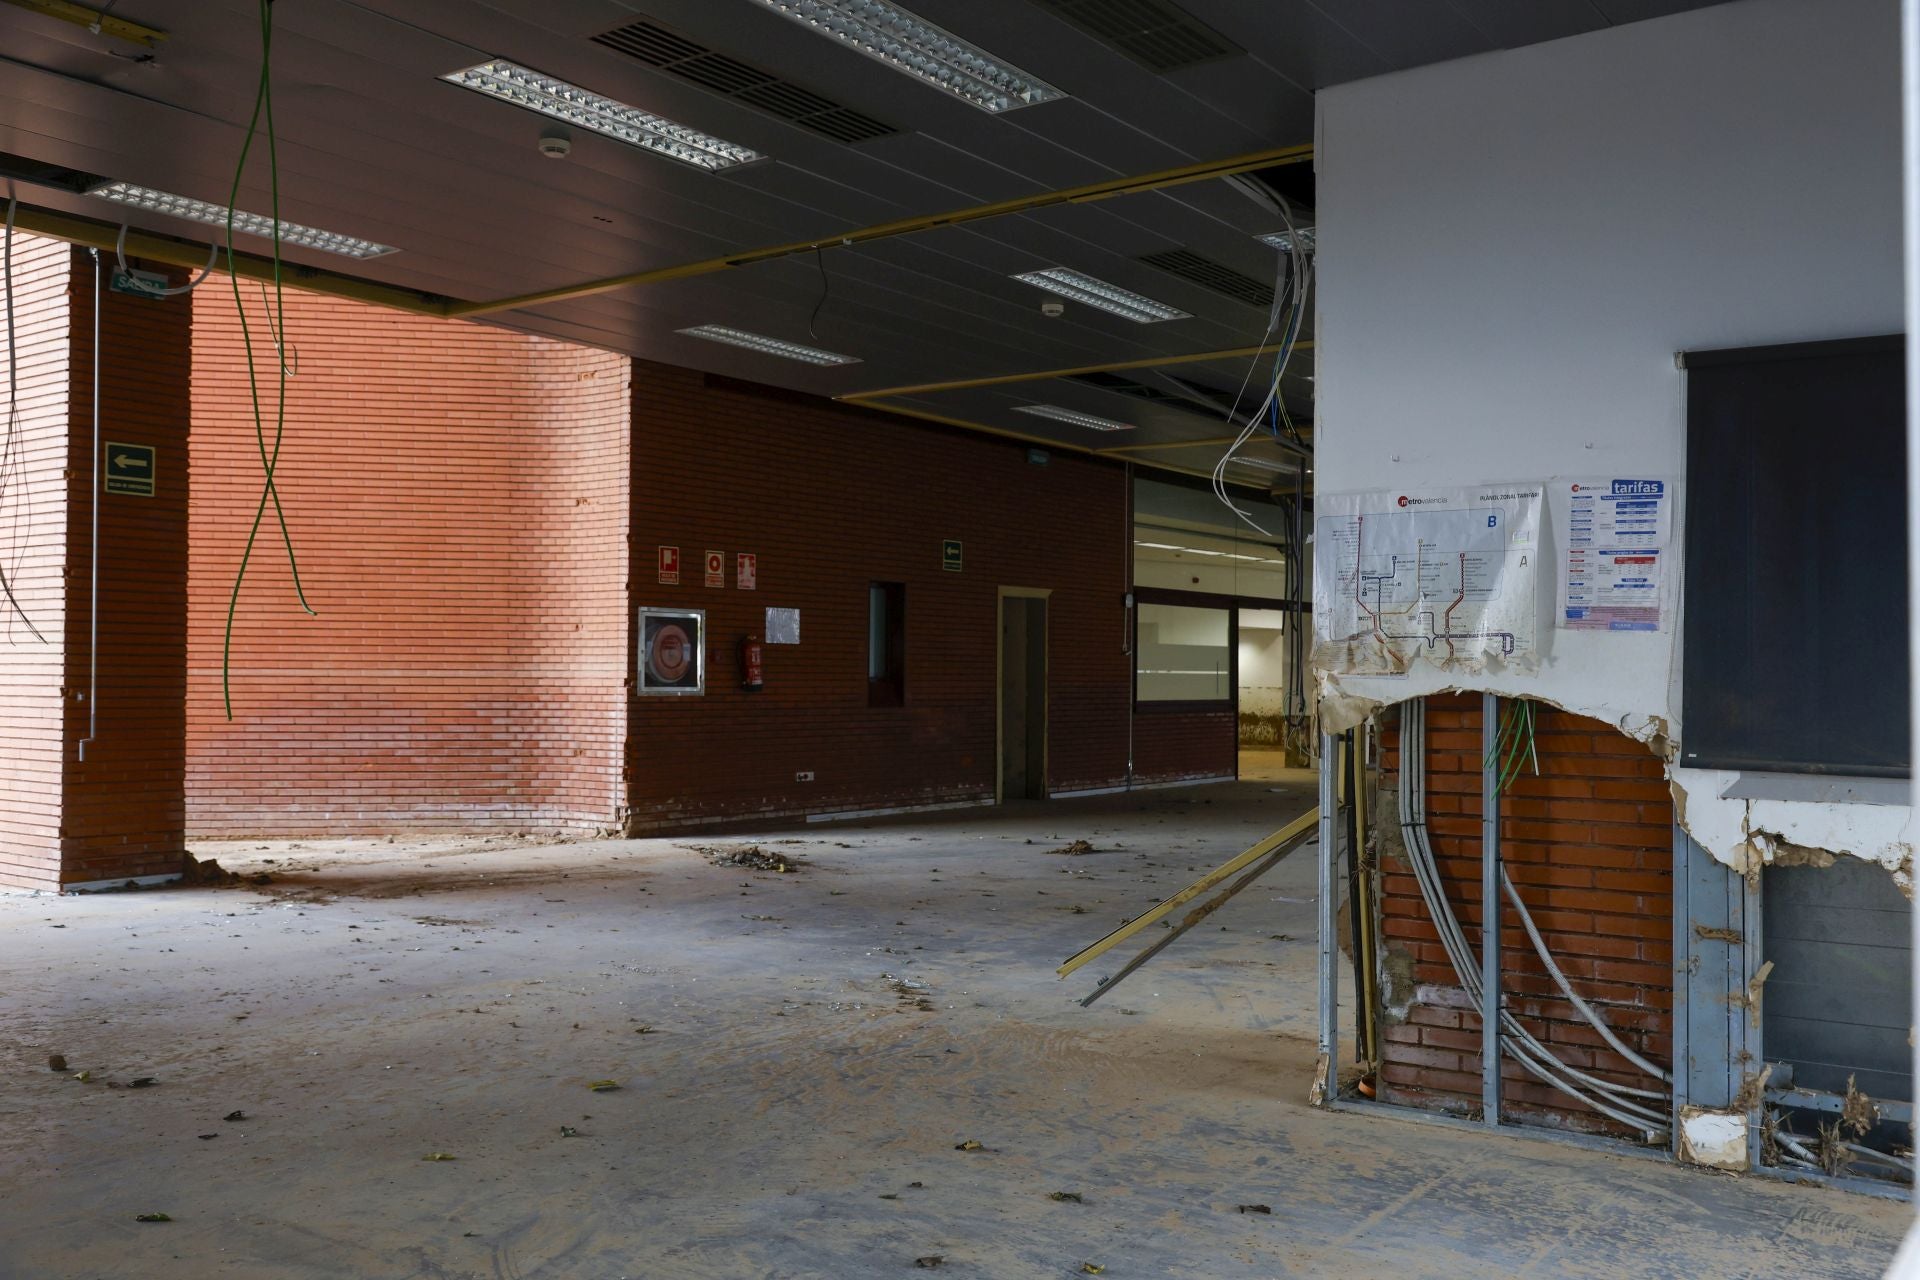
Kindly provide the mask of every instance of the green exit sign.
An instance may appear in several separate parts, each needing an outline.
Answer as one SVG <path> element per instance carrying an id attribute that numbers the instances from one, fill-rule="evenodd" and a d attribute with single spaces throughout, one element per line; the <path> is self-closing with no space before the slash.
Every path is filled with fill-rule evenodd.
<path id="1" fill-rule="evenodd" d="M 943 544 L 942 559 L 944 570 L 952 572 L 961 572 L 963 568 L 963 553 L 962 542 L 958 540 L 945 540 Z"/>
<path id="2" fill-rule="evenodd" d="M 104 466 L 102 486 L 105 493 L 112 494 L 153 497 L 156 491 L 156 451 L 153 446 L 124 444 L 108 442 L 104 446 Z"/>

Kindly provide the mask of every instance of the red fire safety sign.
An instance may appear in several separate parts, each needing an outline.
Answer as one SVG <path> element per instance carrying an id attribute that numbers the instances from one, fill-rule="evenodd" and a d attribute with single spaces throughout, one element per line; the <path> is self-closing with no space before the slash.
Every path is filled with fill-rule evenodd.
<path id="1" fill-rule="evenodd" d="M 725 588 L 724 552 L 710 550 L 705 553 L 704 586 L 711 588 Z"/>
<path id="2" fill-rule="evenodd" d="M 755 590 L 757 585 L 757 555 L 753 553 L 738 553 L 736 559 L 736 588 L 742 590 Z"/>
<path id="3" fill-rule="evenodd" d="M 678 546 L 658 546 L 658 583 L 665 585 L 678 585 L 680 581 L 680 554 Z"/>

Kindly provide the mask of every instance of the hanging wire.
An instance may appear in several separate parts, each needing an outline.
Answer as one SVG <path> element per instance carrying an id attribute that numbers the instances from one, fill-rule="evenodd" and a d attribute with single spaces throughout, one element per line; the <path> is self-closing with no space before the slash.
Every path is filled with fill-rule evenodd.
<path id="1" fill-rule="evenodd" d="M 823 250 L 821 246 L 815 245 L 816 263 L 820 277 L 821 289 L 820 296 L 809 318 L 809 335 L 815 341 L 819 340 L 816 325 L 819 317 L 828 300 L 830 292 L 830 280 L 824 262 Z"/>
<path id="2" fill-rule="evenodd" d="M 254 107 L 233 180 L 226 222 L 226 244 L 229 276 L 242 333 L 257 444 L 263 466 L 263 485 L 234 582 L 225 621 L 222 663 L 223 702 L 227 719 L 232 721 L 231 666 L 233 632 L 239 598 L 269 500 L 271 501 L 287 553 L 294 587 L 301 608 L 311 616 L 318 616 L 306 599 L 294 547 L 274 478 L 285 429 L 287 367 L 283 351 L 278 351 L 275 423 L 271 447 L 267 440 L 250 329 L 239 284 L 233 244 L 234 214 L 247 159 L 264 114 L 271 194 L 274 306 L 268 313 L 269 328 L 279 343 L 273 312 L 284 315 L 277 154 L 271 95 L 272 0 L 260 0 L 261 69 Z"/>
<path id="3" fill-rule="evenodd" d="M 1268 537 L 1273 536 L 1234 501 L 1226 481 L 1227 470 L 1240 450 L 1259 432 L 1272 409 L 1286 425 L 1289 436 L 1303 453 L 1306 448 L 1294 430 L 1280 390 L 1304 324 L 1313 271 L 1312 260 L 1294 222 L 1289 203 L 1277 193 L 1245 180 L 1235 183 L 1279 215 L 1285 225 L 1287 238 L 1277 269 L 1274 309 L 1270 313 L 1268 335 L 1277 327 L 1283 334 L 1275 355 L 1267 395 L 1250 414 L 1237 435 L 1216 463 L 1211 476 L 1216 498 L 1241 521 Z M 1257 356 L 1227 417 L 1232 423 L 1248 382 L 1260 364 Z"/>
<path id="4" fill-rule="evenodd" d="M 185 285 L 156 290 L 146 295 L 156 298 L 166 298 L 194 292 L 216 267 L 220 247 L 214 243 L 209 249 L 208 261 L 198 274 Z M 125 257 L 125 244 L 129 226 L 122 222 L 116 240 L 115 252 L 118 268 L 124 274 L 130 270 Z"/>
<path id="5" fill-rule="evenodd" d="M 18 405 L 18 352 L 13 279 L 13 234 L 18 200 L 10 188 L 5 219 L 3 256 L 4 260 L 5 323 L 7 340 L 7 407 L 4 436 L 0 436 L 0 512 L 4 512 L 9 493 L 14 490 L 14 481 L 24 473 L 26 464 L 21 420 Z M 8 606 L 8 642 L 12 644 L 12 625 L 16 616 L 40 643 L 47 640 L 18 601 L 14 587 L 24 555 L 23 527 L 31 524 L 31 487 L 21 484 L 20 515 L 9 524 L 9 545 L 5 563 L 0 563 L 0 590 Z"/>
<path id="6" fill-rule="evenodd" d="M 299 364 L 297 347 L 289 350 L 284 340 L 284 314 L 280 315 L 276 323 L 276 309 L 269 300 L 264 281 L 256 281 L 261 297 L 262 308 L 267 318 L 269 329 L 281 368 L 286 378 L 297 377 Z"/>

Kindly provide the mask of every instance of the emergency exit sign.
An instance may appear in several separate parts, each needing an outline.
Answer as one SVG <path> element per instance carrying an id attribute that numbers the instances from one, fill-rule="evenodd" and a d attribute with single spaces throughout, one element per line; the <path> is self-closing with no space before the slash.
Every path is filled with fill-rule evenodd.
<path id="1" fill-rule="evenodd" d="M 156 449 L 152 446 L 109 443 L 104 444 L 105 466 L 103 474 L 103 491 L 108 494 L 153 497 L 156 492 Z"/>
<path id="2" fill-rule="evenodd" d="M 943 542 L 942 557 L 942 566 L 944 570 L 954 572 L 963 572 L 963 549 L 962 542 L 958 540 L 947 540 Z"/>

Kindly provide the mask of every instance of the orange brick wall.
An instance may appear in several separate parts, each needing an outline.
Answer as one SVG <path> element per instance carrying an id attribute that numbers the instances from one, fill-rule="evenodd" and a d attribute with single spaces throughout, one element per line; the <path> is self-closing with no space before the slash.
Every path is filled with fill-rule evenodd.
<path id="1" fill-rule="evenodd" d="M 607 353 L 464 322 L 417 317 L 288 290 L 284 329 L 292 351 L 286 435 L 277 478 L 315 618 L 301 612 L 271 510 L 254 552 L 233 637 L 233 722 L 221 709 L 221 644 L 228 598 L 262 482 L 234 295 L 223 278 L 195 293 L 195 324 L 188 827 L 197 834 L 300 834 L 467 828 L 599 828 L 618 821 L 625 688 L 629 361 Z M 274 362 L 259 285 L 243 289 L 262 391 L 272 412 Z"/>
<path id="2" fill-rule="evenodd" d="M 1661 764 L 1647 749 L 1602 722 L 1540 706 L 1535 709 L 1540 776 L 1524 770 L 1502 798 L 1502 855 L 1550 950 L 1574 987 L 1638 1053 L 1664 1066 L 1671 1056 L 1672 806 Z M 1418 994 L 1403 1023 L 1384 1028 L 1381 1096 L 1388 1101 L 1466 1110 L 1480 1103 L 1480 1025 L 1452 971 L 1409 868 L 1388 858 L 1381 867 L 1384 942 L 1411 954 Z M 1479 939 L 1482 733 L 1479 695 L 1431 698 L 1428 717 L 1429 829 L 1451 900 L 1475 948 Z M 1661 1087 L 1612 1051 L 1559 993 L 1509 907 L 1503 914 L 1501 955 L 1509 1010 L 1570 1065 L 1594 1075 L 1643 1088 Z M 1509 1059 L 1503 1071 L 1506 1110 L 1514 1117 L 1574 1128 L 1605 1130 L 1611 1123 L 1531 1076 Z M 1392 788 L 1398 763 L 1396 730 L 1383 739 L 1383 785 Z"/>
<path id="3" fill-rule="evenodd" d="M 705 608 L 709 627 L 709 691 L 701 698 L 635 697 L 629 750 L 635 825 L 648 828 L 735 817 L 992 799 L 996 764 L 997 588 L 1050 588 L 1050 786 L 1056 790 L 1116 785 L 1125 781 L 1130 660 L 1123 651 L 1129 541 L 1126 472 L 1119 466 L 1056 453 L 1045 467 L 1030 464 L 1026 447 L 641 363 L 634 374 L 634 603 Z M 906 584 L 905 706 L 869 708 L 866 674 L 868 584 L 874 580 Z M 734 648 L 742 634 L 761 632 L 767 606 L 801 610 L 801 644 L 766 647 L 766 690 L 741 691 Z M 664 543 L 682 551 L 682 585 L 658 585 L 655 550 Z M 727 587 L 704 588 L 701 557 L 708 548 L 727 553 Z M 758 590 L 736 589 L 733 557 L 740 551 L 758 555 Z M 964 571 L 942 571 L 945 539 L 963 541 Z"/>

